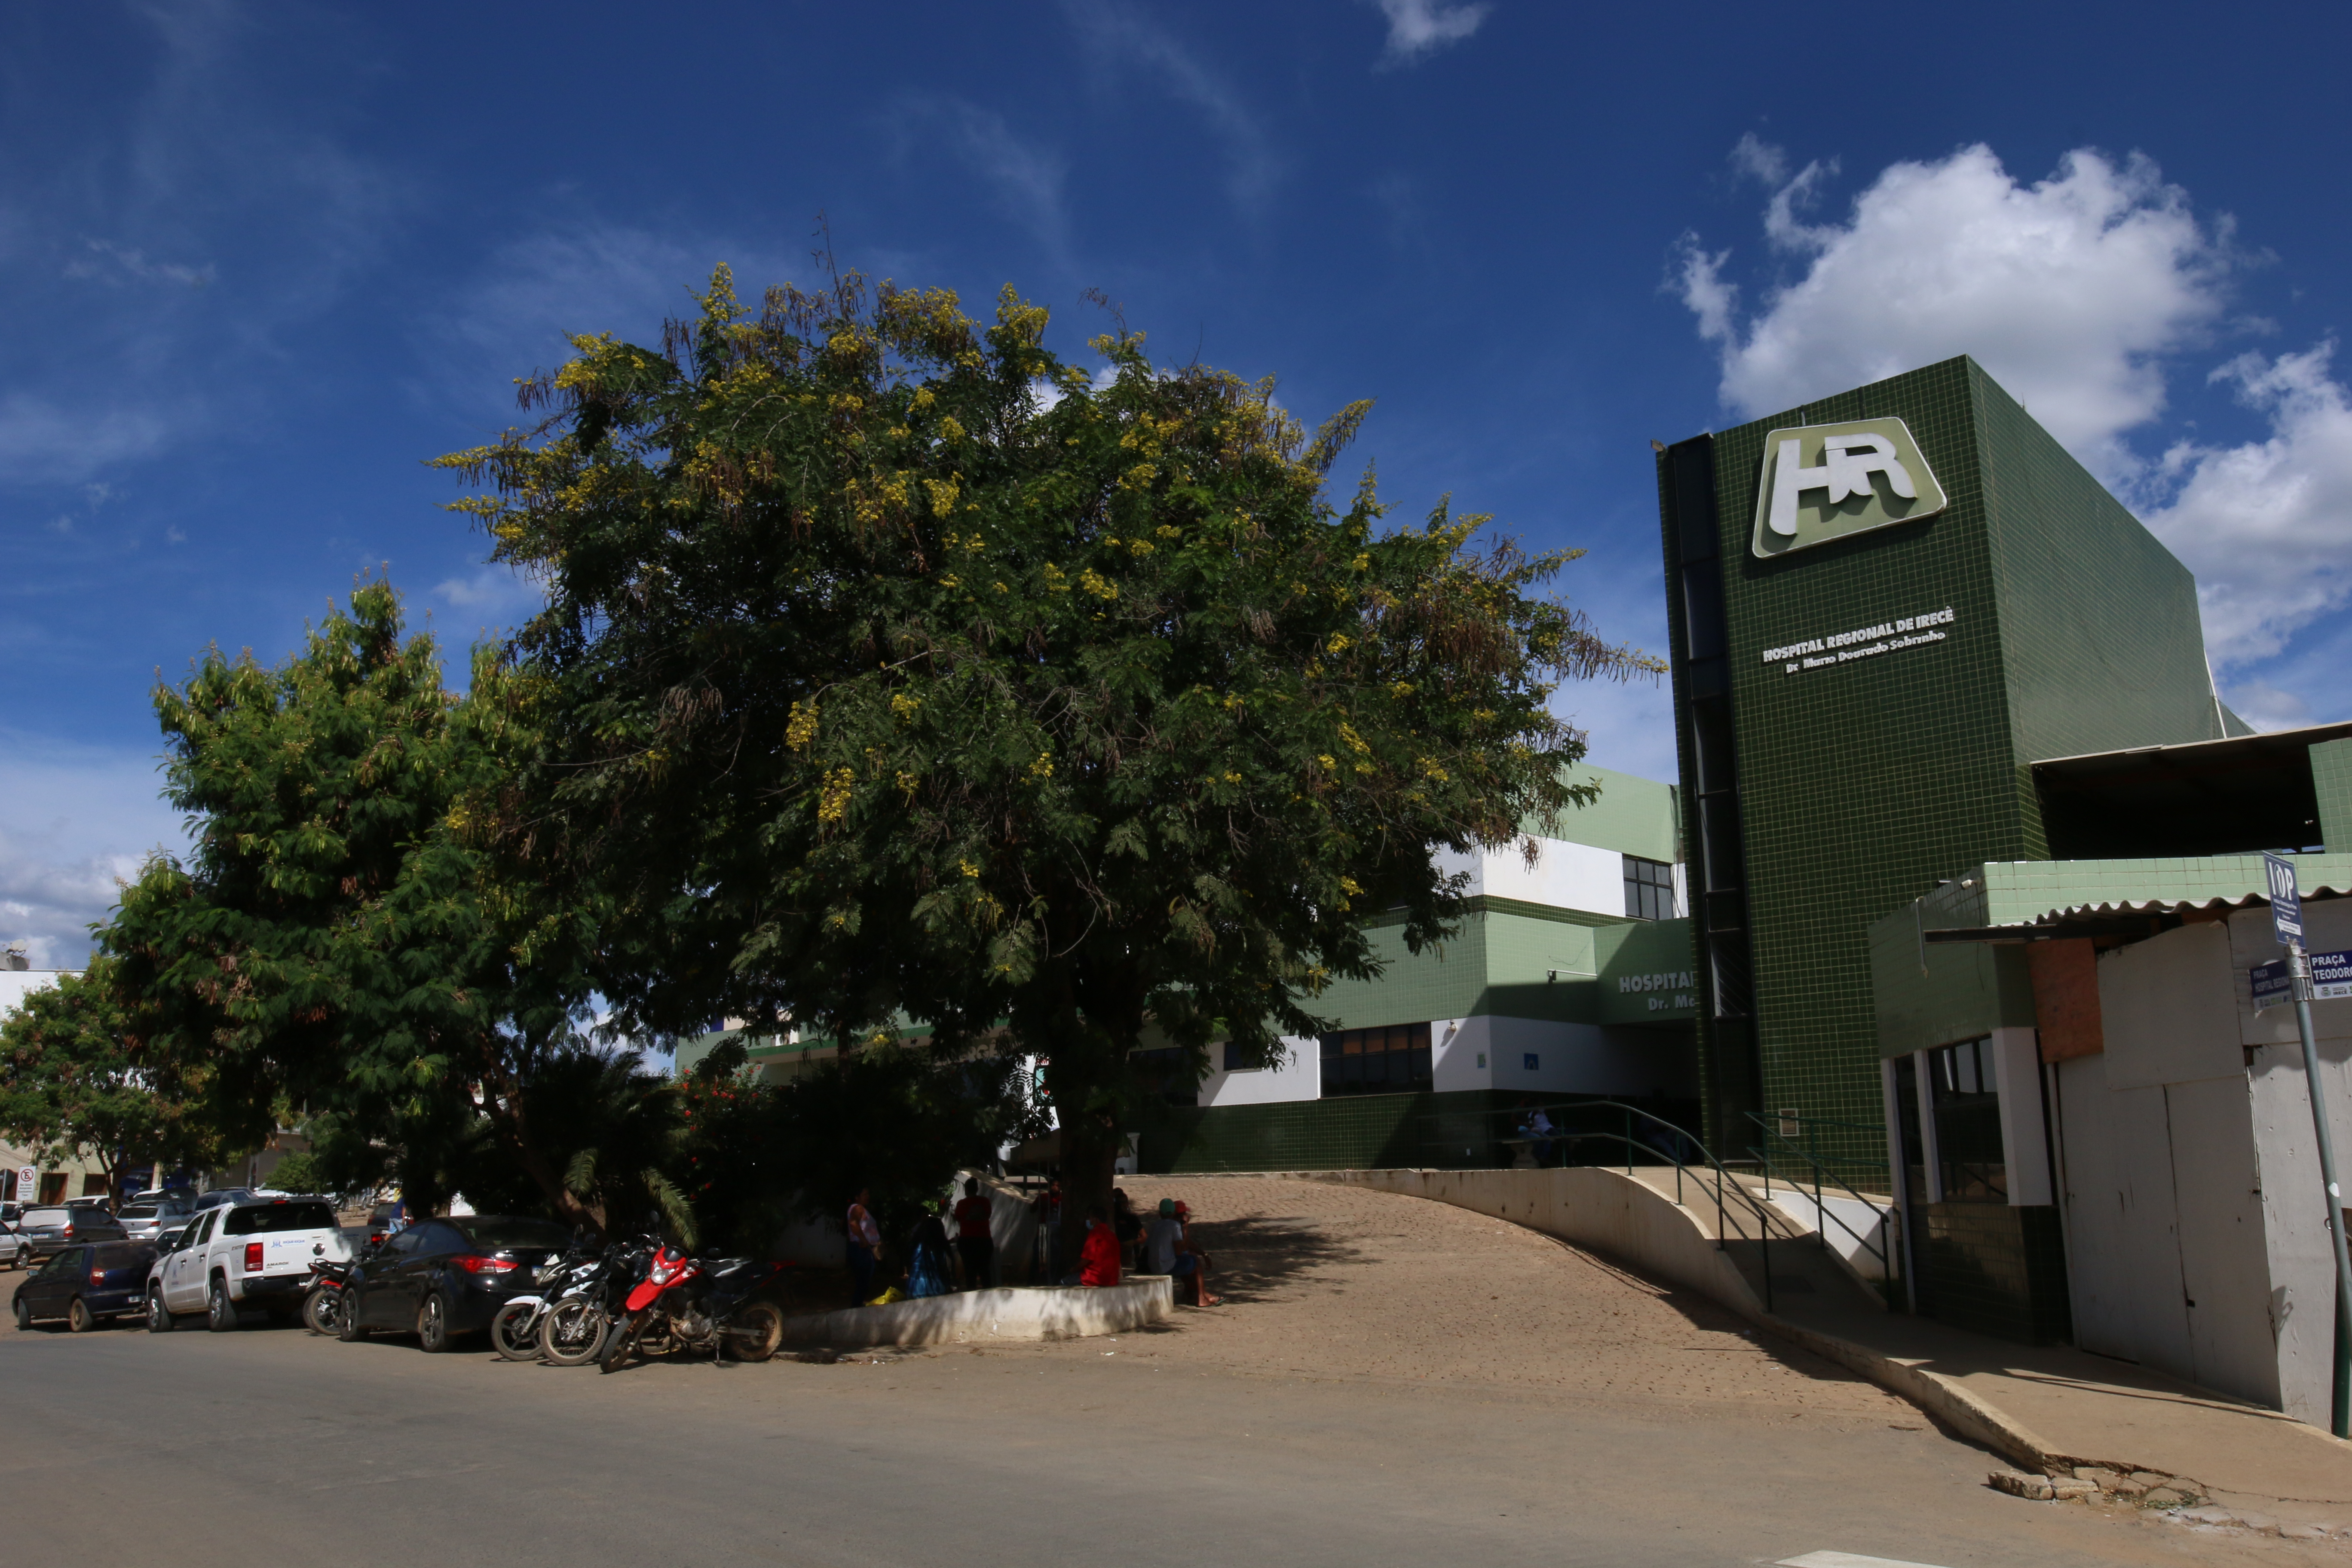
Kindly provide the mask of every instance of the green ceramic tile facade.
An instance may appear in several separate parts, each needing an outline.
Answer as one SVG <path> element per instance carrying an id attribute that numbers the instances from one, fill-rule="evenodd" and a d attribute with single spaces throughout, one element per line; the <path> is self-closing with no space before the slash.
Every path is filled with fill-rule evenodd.
<path id="1" fill-rule="evenodd" d="M 1962 357 L 1724 431 L 1712 441 L 1756 987 L 1757 1044 L 1765 1103 L 1875 1127 L 1883 1118 L 1867 925 L 1967 867 L 2037 856 L 2044 849 L 2026 765 L 2049 756 L 2217 738 L 2220 721 L 2205 671 L 2192 581 L 2145 530 L 1972 362 Z M 1892 416 L 1905 419 L 1950 498 L 1946 512 L 1762 561 L 1748 551 L 1765 434 L 1771 428 Z M 1945 640 L 1792 675 L 1760 658 L 1767 648 L 1950 608 Z M 1841 1156 L 1883 1159 L 1883 1140 L 1857 1133 Z"/>
<path id="2" fill-rule="evenodd" d="M 2059 1212 L 2054 1205 L 2014 1206 L 1995 1203 L 1948 1203 L 1925 1206 L 1924 1257 L 1920 1258 L 1923 1306 L 1940 1321 L 2023 1343 L 2065 1342 L 2072 1335 Z"/>
<path id="3" fill-rule="evenodd" d="M 1495 1163 L 1486 1112 L 1515 1102 L 1515 1097 L 1475 1090 L 1448 1093 L 1370 1095 L 1324 1100 L 1192 1110 L 1174 1109 L 1139 1134 L 1139 1165 L 1147 1173 L 1356 1169 Z"/>
<path id="4" fill-rule="evenodd" d="M 1599 784 L 1601 795 L 1591 804 L 1563 815 L 1549 829 L 1549 837 L 1669 863 L 1676 862 L 1680 829 L 1678 791 L 1672 785 L 1582 763 L 1562 772 L 1574 784 Z M 1542 825 L 1529 823 L 1530 831 L 1543 832 Z"/>
<path id="5" fill-rule="evenodd" d="M 2338 854 L 2352 854 L 2352 738 L 2314 744 L 2309 750 L 2323 840 L 2328 849 Z"/>

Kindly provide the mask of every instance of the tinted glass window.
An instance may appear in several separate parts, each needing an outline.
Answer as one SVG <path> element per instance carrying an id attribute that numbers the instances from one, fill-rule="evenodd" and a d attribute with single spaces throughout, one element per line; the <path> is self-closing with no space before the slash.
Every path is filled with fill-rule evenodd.
<path id="1" fill-rule="evenodd" d="M 151 1202 L 131 1204 L 121 1209 L 118 1217 L 124 1219 L 148 1219 L 155 1217 L 159 1211 L 159 1205 Z"/>
<path id="2" fill-rule="evenodd" d="M 409 1228 L 395 1234 L 384 1244 L 384 1251 L 394 1257 L 414 1254 L 424 1237 L 421 1228 Z"/>
<path id="3" fill-rule="evenodd" d="M 464 1228 L 470 1235 L 472 1247 L 486 1253 L 514 1248 L 562 1250 L 570 1245 L 570 1231 L 555 1222 L 504 1216 L 478 1217 L 467 1222 Z"/>
<path id="4" fill-rule="evenodd" d="M 88 1255 L 88 1250 L 83 1248 L 68 1248 L 58 1253 L 41 1271 L 44 1276 L 60 1276 L 77 1271 L 82 1265 L 82 1261 Z"/>
<path id="5" fill-rule="evenodd" d="M 201 1228 L 194 1238 L 200 1242 L 209 1240 L 217 1226 L 221 1211 L 216 1209 L 208 1213 L 200 1223 Z"/>
<path id="6" fill-rule="evenodd" d="M 68 1210 L 61 1208 L 39 1208 L 26 1211 L 21 1222 L 25 1226 L 56 1226 L 64 1225 L 71 1216 Z"/>
<path id="7" fill-rule="evenodd" d="M 438 1256 L 467 1250 L 471 1246 L 461 1232 L 448 1223 L 438 1221 L 426 1221 L 411 1227 L 405 1234 L 416 1237 L 416 1250 L 423 1255 Z"/>
<path id="8" fill-rule="evenodd" d="M 316 1202 L 289 1202 L 229 1210 L 223 1235 L 238 1236 L 337 1228 L 333 1210 L 326 1204 Z"/>

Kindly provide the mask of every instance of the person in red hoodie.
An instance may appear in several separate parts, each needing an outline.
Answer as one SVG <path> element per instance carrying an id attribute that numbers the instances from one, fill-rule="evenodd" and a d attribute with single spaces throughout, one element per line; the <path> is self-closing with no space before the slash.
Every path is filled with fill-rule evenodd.
<path id="1" fill-rule="evenodd" d="M 1087 1233 L 1082 1246 L 1079 1284 L 1089 1287 L 1117 1286 L 1120 1279 L 1120 1247 L 1115 1229 L 1109 1225 L 1106 1212 L 1100 1206 L 1089 1211 Z"/>

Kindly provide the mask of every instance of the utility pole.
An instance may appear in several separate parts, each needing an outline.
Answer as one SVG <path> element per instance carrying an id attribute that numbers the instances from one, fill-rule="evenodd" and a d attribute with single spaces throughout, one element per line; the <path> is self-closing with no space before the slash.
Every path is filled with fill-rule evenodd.
<path id="1" fill-rule="evenodd" d="M 2323 1095 L 2311 1009 L 2313 984 L 2310 962 L 2305 947 L 2298 886 L 2294 864 L 2281 856 L 2264 854 L 2274 932 L 2286 950 L 2286 966 L 2298 1026 L 2308 1095 L 2314 1119 L 2336 1278 L 2331 1413 L 2331 1430 L 2337 1438 L 2352 1437 L 2352 1255 L 2345 1234 L 2343 1196 L 2338 1184 L 2327 1110 Z"/>

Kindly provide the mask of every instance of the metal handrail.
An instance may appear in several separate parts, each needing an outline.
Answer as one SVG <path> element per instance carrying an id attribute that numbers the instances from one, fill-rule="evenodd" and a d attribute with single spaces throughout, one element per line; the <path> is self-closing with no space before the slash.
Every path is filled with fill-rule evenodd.
<path id="1" fill-rule="evenodd" d="M 1679 1155 L 1683 1144 L 1696 1151 L 1714 1173 L 1715 1202 L 1717 1208 L 1717 1249 L 1725 1251 L 1727 1211 L 1726 1186 L 1754 1218 L 1759 1240 L 1766 1310 L 1776 1310 L 1769 1253 L 1772 1228 L 1777 1216 L 1783 1226 L 1790 1224 L 1748 1190 L 1702 1142 L 1681 1127 L 1643 1109 L 1612 1100 L 1584 1100 L 1470 1113 L 1483 1117 L 1529 1118 L 1538 1111 L 1582 1114 L 1604 1110 L 1619 1112 L 1622 1131 L 1580 1131 L 1554 1126 L 1551 1141 L 1565 1143 L 1593 1137 L 1623 1144 L 1626 1150 L 1625 1172 L 1632 1175 L 1634 1151 L 1661 1157 L 1676 1171 L 1676 1204 L 1687 1207 L 1684 1195 L 1685 1176 L 1692 1163 Z M 1676 1142 L 1669 1151 L 1633 1137 L 1634 1118 L 1664 1131 Z M 1423 1118 L 1429 1121 L 1439 1120 L 1442 1113 Z M 1703 1172 L 1699 1177 L 1702 1194 L 1705 1189 Z"/>
<path id="2" fill-rule="evenodd" d="M 1763 1131 L 1766 1144 L 1749 1148 L 1763 1169 L 1768 1202 L 1774 1171 L 1769 1144 L 1776 1140 L 1811 1165 L 1816 1231 L 1826 1240 L 1825 1221 L 1832 1221 L 1879 1263 L 1885 1282 L 1884 1292 L 1891 1301 L 1898 1276 L 1889 1226 L 1894 1211 L 1891 1205 L 1884 1207 L 1860 1193 L 1827 1167 L 1813 1142 L 1811 1130 L 1814 1125 L 1844 1127 L 1871 1131 L 1881 1131 L 1831 1119 L 1750 1111 L 1743 1113 Z M 1843 1195 L 1869 1208 L 1876 1216 L 1877 1246 L 1849 1225 L 1823 1204 L 1823 1174 Z M 1800 1147 L 1773 1123 L 1795 1120 L 1807 1133 L 1808 1146 Z M 1784 1180 L 1784 1184 L 1802 1196 L 1803 1182 Z"/>

